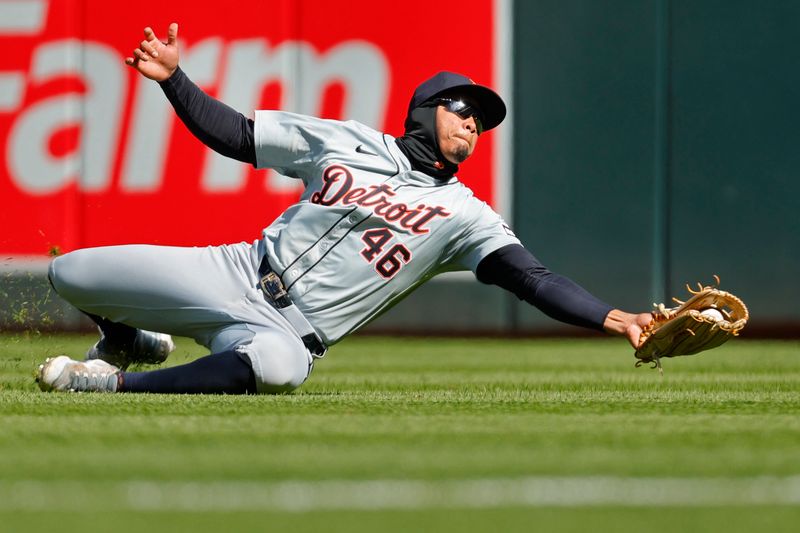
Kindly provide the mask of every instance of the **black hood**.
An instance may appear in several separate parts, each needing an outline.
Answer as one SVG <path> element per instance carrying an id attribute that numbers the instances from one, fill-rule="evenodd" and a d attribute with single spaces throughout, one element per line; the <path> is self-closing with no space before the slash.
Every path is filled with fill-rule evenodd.
<path id="1" fill-rule="evenodd" d="M 405 135 L 396 139 L 396 143 L 400 149 L 409 160 L 413 169 L 424 173 L 439 179 L 448 179 L 456 174 L 458 170 L 458 165 L 452 163 L 445 159 L 439 148 L 436 133 L 436 117 L 437 105 L 424 105 L 410 110 L 405 122 Z"/>
<path id="2" fill-rule="evenodd" d="M 436 105 L 432 103 L 436 98 L 447 94 L 468 96 L 475 103 L 482 113 L 484 131 L 494 128 L 501 123 L 506 114 L 506 107 L 500 96 L 488 87 L 477 84 L 466 76 L 452 72 L 442 71 L 420 84 L 416 89 L 409 103 L 404 135 L 396 140 L 397 145 L 410 161 L 413 169 L 441 179 L 448 179 L 458 171 L 458 166 L 446 160 L 439 149 L 436 133 Z"/>

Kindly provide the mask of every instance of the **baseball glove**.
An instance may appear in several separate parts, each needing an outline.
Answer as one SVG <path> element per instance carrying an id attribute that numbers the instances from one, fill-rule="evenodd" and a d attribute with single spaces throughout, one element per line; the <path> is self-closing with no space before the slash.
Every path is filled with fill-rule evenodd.
<path id="1" fill-rule="evenodd" d="M 720 279 L 715 275 L 716 286 L 703 286 L 698 283 L 698 291 L 686 286 L 692 297 L 683 302 L 673 297 L 678 307 L 666 308 L 664 304 L 654 304 L 653 320 L 644 329 L 640 337 L 640 344 L 634 355 L 638 358 L 636 367 L 648 362 L 662 373 L 660 358 L 690 355 L 719 346 L 733 336 L 737 336 L 749 320 L 749 312 L 742 300 L 732 294 L 718 289 Z"/>

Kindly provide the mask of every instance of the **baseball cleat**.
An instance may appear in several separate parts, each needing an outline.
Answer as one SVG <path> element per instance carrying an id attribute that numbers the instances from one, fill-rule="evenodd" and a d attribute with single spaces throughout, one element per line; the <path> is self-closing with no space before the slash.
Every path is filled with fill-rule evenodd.
<path id="1" fill-rule="evenodd" d="M 48 358 L 39 368 L 36 379 L 40 389 L 44 391 L 69 392 L 82 392 L 86 391 L 103 392 L 116 392 L 118 385 L 118 379 L 119 369 L 101 360 L 97 359 L 86 362 L 73 360 L 66 356 L 59 356 L 54 358 Z"/>
<path id="2" fill-rule="evenodd" d="M 132 364 L 138 363 L 157 364 L 163 363 L 171 352 L 175 350 L 175 345 L 170 335 L 144 330 L 138 330 L 131 350 L 118 349 L 114 350 L 108 348 L 105 336 L 101 335 L 101 339 L 87 351 L 85 360 L 103 360 L 123 370 Z"/>

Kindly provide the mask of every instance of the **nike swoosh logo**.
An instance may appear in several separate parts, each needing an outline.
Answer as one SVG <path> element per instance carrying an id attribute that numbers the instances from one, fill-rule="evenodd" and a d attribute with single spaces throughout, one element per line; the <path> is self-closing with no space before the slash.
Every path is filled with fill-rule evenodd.
<path id="1" fill-rule="evenodd" d="M 355 152 L 367 155 L 378 156 L 378 154 L 373 152 L 369 150 L 362 144 L 361 144 L 356 147 Z"/>

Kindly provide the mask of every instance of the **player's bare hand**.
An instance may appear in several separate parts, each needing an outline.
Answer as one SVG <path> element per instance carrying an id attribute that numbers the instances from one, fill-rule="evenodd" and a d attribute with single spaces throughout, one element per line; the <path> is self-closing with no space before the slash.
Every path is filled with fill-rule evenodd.
<path id="1" fill-rule="evenodd" d="M 152 29 L 148 27 L 144 29 L 144 39 L 137 48 L 133 50 L 133 56 L 125 59 L 126 64 L 137 70 L 147 78 L 157 81 L 163 81 L 170 77 L 178 67 L 179 53 L 177 40 L 178 30 L 178 24 L 173 22 L 169 25 L 166 43 L 159 40 Z"/>
<path id="2" fill-rule="evenodd" d="M 643 331 L 646 326 L 650 325 L 653 320 L 653 314 L 648 312 L 634 315 L 634 318 L 632 322 L 628 327 L 626 331 L 626 336 L 633 347 L 638 348 L 642 341 L 641 336 Z"/>
<path id="3" fill-rule="evenodd" d="M 637 314 L 627 313 L 617 309 L 613 309 L 607 316 L 604 324 L 604 328 L 608 333 L 625 336 L 634 349 L 639 347 L 641 335 L 644 328 L 649 325 L 654 316 L 650 313 L 639 313 Z"/>

